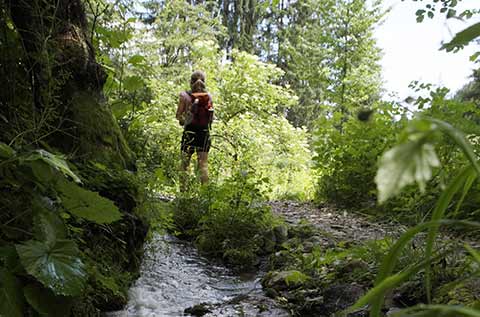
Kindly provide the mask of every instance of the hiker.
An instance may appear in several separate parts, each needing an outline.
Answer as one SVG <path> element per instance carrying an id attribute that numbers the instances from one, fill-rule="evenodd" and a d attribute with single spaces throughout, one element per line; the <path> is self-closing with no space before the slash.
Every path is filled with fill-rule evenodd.
<path id="1" fill-rule="evenodd" d="M 206 90 L 205 81 L 206 77 L 204 72 L 200 71 L 196 71 L 192 73 L 190 82 L 191 90 L 181 92 L 179 98 L 179 102 L 176 114 L 176 117 L 180 125 L 184 127 L 181 144 L 181 169 L 182 173 L 181 178 L 181 189 L 183 190 L 186 175 L 193 153 L 197 152 L 198 165 L 200 172 L 201 183 L 205 185 L 208 181 L 208 153 L 211 145 L 210 134 L 210 128 L 213 118 L 213 105 L 211 96 Z"/>

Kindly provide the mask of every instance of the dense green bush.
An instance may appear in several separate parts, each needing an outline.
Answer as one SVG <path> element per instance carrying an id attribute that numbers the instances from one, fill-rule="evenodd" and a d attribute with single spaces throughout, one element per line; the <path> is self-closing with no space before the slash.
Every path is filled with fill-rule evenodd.
<path id="1" fill-rule="evenodd" d="M 395 135 L 403 124 L 402 111 L 396 105 L 384 103 L 379 105 L 369 121 L 361 121 L 355 117 L 349 117 L 345 120 L 341 114 L 336 112 L 329 118 L 321 118 L 317 124 L 318 128 L 314 135 L 314 146 L 316 155 L 314 159 L 318 175 L 317 184 L 317 199 L 321 201 L 327 201 L 344 205 L 350 207 L 357 207 L 363 203 L 374 200 L 376 196 L 374 179 L 377 167 L 378 158 L 395 140 Z"/>
<path id="2" fill-rule="evenodd" d="M 250 267 L 256 263 L 264 245 L 265 234 L 270 231 L 280 221 L 275 219 L 269 207 L 265 202 L 265 196 L 260 189 L 262 184 L 258 182 L 246 171 L 240 171 L 229 178 L 221 185 L 213 184 L 202 186 L 191 184 L 189 191 L 181 194 L 174 200 L 174 218 L 177 229 L 193 239 L 201 252 L 210 256 L 222 259 L 227 263 L 236 267 Z"/>
<path id="3" fill-rule="evenodd" d="M 429 137 L 435 145 L 435 149 L 441 168 L 434 168 L 431 179 L 427 182 L 424 191 L 420 191 L 414 186 L 407 186 L 402 193 L 386 202 L 383 210 L 394 211 L 388 217 L 394 217 L 404 222 L 417 223 L 425 220 L 432 211 L 438 198 L 445 187 L 449 183 L 460 168 L 469 163 L 462 151 L 451 137 L 438 133 L 431 133 Z M 480 133 L 480 128 L 477 123 L 480 115 L 479 109 L 474 103 L 456 100 L 448 97 L 449 90 L 445 88 L 438 88 L 434 89 L 429 85 L 416 83 L 411 86 L 424 95 L 414 100 L 415 106 L 419 107 L 418 115 L 427 116 L 448 122 L 453 126 L 463 131 L 477 154 L 480 148 L 477 137 Z M 475 182 L 465 196 L 462 206 L 451 211 L 448 217 L 460 219 L 480 220 L 480 213 L 477 208 L 480 195 L 480 187 Z M 406 130 L 399 136 L 404 139 L 408 133 L 413 133 L 412 128 Z M 455 205 L 463 196 L 458 195 L 451 200 Z"/>
<path id="4" fill-rule="evenodd" d="M 16 151 L 0 141 L 0 203 L 2 207 L 0 233 L 0 315 L 16 317 L 37 313 L 50 316 L 67 316 L 80 306 L 90 310 L 119 308 L 126 303 L 126 291 L 134 276 L 128 272 L 135 272 L 139 265 L 137 255 L 127 251 L 138 250 L 142 243 L 145 227 L 129 214 L 126 224 L 125 214 L 137 204 L 136 185 L 132 185 L 131 180 L 119 171 L 112 177 L 113 171 L 98 163 L 89 167 L 83 166 L 84 175 L 74 173 L 64 158 L 41 149 Z M 109 180 L 112 187 L 108 194 L 118 205 L 98 193 L 106 194 L 105 187 Z M 86 171 L 95 167 L 96 171 L 89 175 Z"/>

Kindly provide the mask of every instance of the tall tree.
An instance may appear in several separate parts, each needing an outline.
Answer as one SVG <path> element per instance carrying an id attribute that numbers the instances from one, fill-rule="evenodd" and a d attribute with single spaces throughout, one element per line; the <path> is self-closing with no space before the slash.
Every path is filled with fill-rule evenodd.
<path id="1" fill-rule="evenodd" d="M 218 3 L 223 24 L 227 30 L 228 34 L 228 40 L 222 45 L 228 52 L 235 48 L 244 51 L 251 53 L 254 53 L 255 37 L 257 34 L 257 26 L 260 21 L 265 8 L 261 1 L 257 0 L 220 0 Z"/>
<path id="2" fill-rule="evenodd" d="M 32 107 L 30 112 L 24 110 L 25 120 L 34 121 L 31 131 L 25 131 L 23 135 L 26 143 L 40 143 L 45 141 L 67 153 L 72 153 L 77 158 L 85 159 L 90 158 L 131 167 L 133 163 L 133 155 L 127 146 L 109 107 L 104 101 L 102 89 L 106 79 L 106 74 L 101 66 L 97 63 L 90 38 L 84 5 L 81 0 L 20 0 L 18 1 L 5 1 L 6 9 L 6 19 L 13 22 L 13 27 L 24 48 L 24 63 L 30 85 Z M 23 109 L 18 109 L 11 99 L 7 107 L 0 110 L 8 122 Z M 50 119 L 46 120 L 48 113 Z"/>
<path id="3" fill-rule="evenodd" d="M 289 109 L 288 117 L 296 125 L 305 125 L 311 128 L 325 107 L 337 110 L 346 115 L 356 108 L 369 105 L 372 101 L 378 99 L 381 88 L 379 58 L 380 60 L 380 49 L 376 47 L 373 32 L 374 27 L 381 20 L 380 1 L 376 1 L 370 8 L 363 0 L 330 0 L 326 1 L 310 0 L 294 3 L 290 9 L 290 16 L 293 23 L 286 28 L 279 49 L 279 64 L 286 72 L 286 82 L 291 85 L 301 99 L 297 108 Z"/>
<path id="4" fill-rule="evenodd" d="M 381 0 L 368 3 L 360 0 L 314 0 L 298 1 L 282 0 L 280 1 L 258 1 L 255 16 L 249 19 L 250 10 L 247 15 L 240 7 L 250 1 L 241 1 L 234 5 L 227 1 L 221 1 L 222 21 L 227 28 L 229 38 L 227 48 L 234 48 L 252 50 L 264 60 L 272 62 L 285 71 L 285 76 L 281 79 L 281 83 L 292 87 L 300 99 L 298 105 L 290 109 L 284 109 L 290 121 L 298 126 L 304 125 L 313 128 L 315 120 L 326 106 L 332 106 L 347 116 L 355 108 L 368 105 L 379 98 L 381 88 L 379 59 L 380 53 L 373 36 L 373 30 L 382 17 Z M 256 23 L 256 27 L 248 32 L 242 32 L 241 23 Z M 248 45 L 241 45 L 240 36 L 247 39 Z"/>

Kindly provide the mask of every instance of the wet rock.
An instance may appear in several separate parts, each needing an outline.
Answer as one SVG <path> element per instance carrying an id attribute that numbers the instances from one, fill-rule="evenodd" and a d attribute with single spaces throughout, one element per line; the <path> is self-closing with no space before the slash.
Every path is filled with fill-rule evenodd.
<path id="1" fill-rule="evenodd" d="M 407 307 L 415 305 L 419 303 L 425 303 L 427 300 L 426 296 L 425 289 L 421 281 L 410 281 L 403 283 L 400 287 L 395 290 L 393 297 L 393 305 L 400 307 Z"/>
<path id="2" fill-rule="evenodd" d="M 271 288 L 265 288 L 264 291 L 266 296 L 270 297 L 271 298 L 275 298 L 279 296 L 279 294 L 275 289 Z"/>
<path id="3" fill-rule="evenodd" d="M 201 303 L 188 308 L 184 310 L 184 313 L 189 315 L 196 316 L 203 316 L 207 314 L 213 312 L 207 303 Z"/>
<path id="4" fill-rule="evenodd" d="M 397 307 L 391 307 L 391 309 L 390 307 L 386 313 L 386 316 L 392 316 L 400 311 L 401 309 Z"/>
<path id="5" fill-rule="evenodd" d="M 344 310 L 354 304 L 359 298 L 365 294 L 365 291 L 363 287 L 357 284 L 353 283 L 354 284 L 339 284 L 331 286 L 324 290 L 323 294 L 324 302 L 323 306 L 324 312 L 327 315 Z"/>
<path id="6" fill-rule="evenodd" d="M 217 305 L 210 313 L 206 314 L 206 317 L 215 316 L 246 316 L 269 317 L 275 316 L 276 317 L 287 317 L 291 315 L 274 300 L 259 294 L 254 294 L 246 296 L 240 296 L 240 298 L 235 298 L 229 301 Z"/>
<path id="7" fill-rule="evenodd" d="M 315 236 L 312 236 L 305 241 L 308 241 L 316 245 L 321 245 L 324 241 L 324 240 L 321 236 L 317 235 L 313 235 Z"/>
<path id="8" fill-rule="evenodd" d="M 315 245 L 311 242 L 309 241 L 305 241 L 303 244 L 303 252 L 306 253 L 311 253 Z"/>

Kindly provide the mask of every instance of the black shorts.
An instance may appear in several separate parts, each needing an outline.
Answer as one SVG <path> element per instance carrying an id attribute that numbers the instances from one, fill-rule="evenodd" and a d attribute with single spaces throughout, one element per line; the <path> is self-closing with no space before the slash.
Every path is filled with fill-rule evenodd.
<path id="1" fill-rule="evenodd" d="M 196 151 L 199 152 L 209 152 L 210 146 L 211 146 L 211 142 L 208 128 L 203 129 L 188 129 L 184 130 L 182 137 L 181 146 L 181 151 L 185 153 L 192 154 Z"/>

